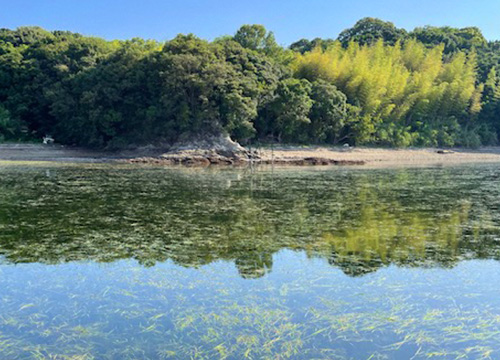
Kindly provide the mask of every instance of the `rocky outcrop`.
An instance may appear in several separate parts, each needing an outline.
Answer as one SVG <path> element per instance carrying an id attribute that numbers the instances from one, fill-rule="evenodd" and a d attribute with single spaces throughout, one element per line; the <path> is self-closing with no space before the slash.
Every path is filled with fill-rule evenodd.
<path id="1" fill-rule="evenodd" d="M 306 166 L 307 165 L 364 165 L 364 161 L 337 160 L 319 157 L 275 158 L 271 159 L 267 158 L 261 158 L 258 151 L 251 151 L 246 149 L 236 142 L 232 141 L 228 136 L 222 136 L 191 139 L 187 141 L 180 142 L 170 147 L 169 151 L 158 156 L 148 157 L 141 157 L 124 160 L 127 163 L 134 163 L 160 165 L 174 165 L 197 166 L 204 167 L 214 165 L 233 165 L 238 166 L 250 164 Z"/>

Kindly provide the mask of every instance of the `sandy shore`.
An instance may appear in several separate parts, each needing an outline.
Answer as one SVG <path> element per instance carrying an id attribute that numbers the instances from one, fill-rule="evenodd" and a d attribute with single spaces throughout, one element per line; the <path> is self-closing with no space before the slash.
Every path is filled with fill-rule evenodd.
<path id="1" fill-rule="evenodd" d="M 452 149 L 446 150 L 442 153 L 442 149 L 432 148 L 403 149 L 361 148 L 339 148 L 310 147 L 306 148 L 276 148 L 273 150 L 267 149 L 260 152 L 261 158 L 266 159 L 276 158 L 286 159 L 315 157 L 338 160 L 339 161 L 363 161 L 368 165 L 376 166 L 413 165 L 430 165 L 470 163 L 485 163 L 500 162 L 500 147 L 487 147 L 475 150 L 467 149 Z"/>
<path id="2" fill-rule="evenodd" d="M 274 159 L 277 163 L 289 161 L 292 163 L 307 158 L 325 159 L 342 163 L 347 163 L 363 162 L 367 165 L 374 166 L 400 166 L 439 165 L 469 163 L 487 163 L 500 162 L 500 147 L 488 147 L 475 150 L 465 149 L 453 149 L 445 154 L 439 153 L 439 149 L 432 148 L 418 149 L 392 149 L 370 148 L 337 148 L 315 147 L 278 147 L 273 149 L 261 149 L 256 151 L 263 161 L 269 163 Z M 0 144 L 0 161 L 41 161 L 64 162 L 96 163 L 122 161 L 128 159 L 142 157 L 161 157 L 161 153 L 130 152 L 112 153 L 86 150 L 53 145 L 21 144 Z"/>

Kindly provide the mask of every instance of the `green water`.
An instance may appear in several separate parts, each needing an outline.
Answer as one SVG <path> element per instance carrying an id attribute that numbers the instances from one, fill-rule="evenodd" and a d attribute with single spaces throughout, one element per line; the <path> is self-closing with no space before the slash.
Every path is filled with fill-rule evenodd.
<path id="1" fill-rule="evenodd" d="M 499 164 L 461 167 L 404 169 L 324 168 L 236 170 L 201 170 L 123 167 L 119 166 L 0 166 L 0 359 L 430 359 L 500 359 L 500 168 Z"/>

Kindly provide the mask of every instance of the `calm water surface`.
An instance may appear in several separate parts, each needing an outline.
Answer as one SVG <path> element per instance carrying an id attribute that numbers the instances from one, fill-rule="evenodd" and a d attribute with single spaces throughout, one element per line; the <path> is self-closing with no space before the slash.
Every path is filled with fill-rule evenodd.
<path id="1" fill-rule="evenodd" d="M 0 166 L 0 359 L 443 359 L 500 359 L 500 165 L 440 168 L 380 169 L 331 168 L 327 169 L 196 170 L 102 166 L 5 166 Z"/>

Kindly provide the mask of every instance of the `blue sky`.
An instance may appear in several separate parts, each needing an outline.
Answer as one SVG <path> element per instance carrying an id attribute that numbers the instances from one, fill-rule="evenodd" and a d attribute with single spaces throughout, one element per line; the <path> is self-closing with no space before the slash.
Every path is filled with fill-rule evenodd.
<path id="1" fill-rule="evenodd" d="M 500 0 L 295 0 L 162 0 L 0 0 L 0 27 L 14 28 L 25 25 L 38 25 L 50 30 L 68 30 L 111 39 L 126 39 L 134 37 L 152 38 L 163 41 L 171 38 L 180 33 L 193 33 L 205 39 L 210 39 L 227 34 L 233 34 L 240 25 L 248 23 L 262 24 L 274 32 L 279 43 L 286 46 L 301 38 L 328 37 L 336 37 L 340 31 L 351 26 L 359 19 L 368 16 L 375 17 L 394 22 L 396 26 L 411 29 L 417 26 L 430 25 L 440 26 L 447 25 L 456 27 L 479 26 L 488 40 L 500 39 Z"/>

